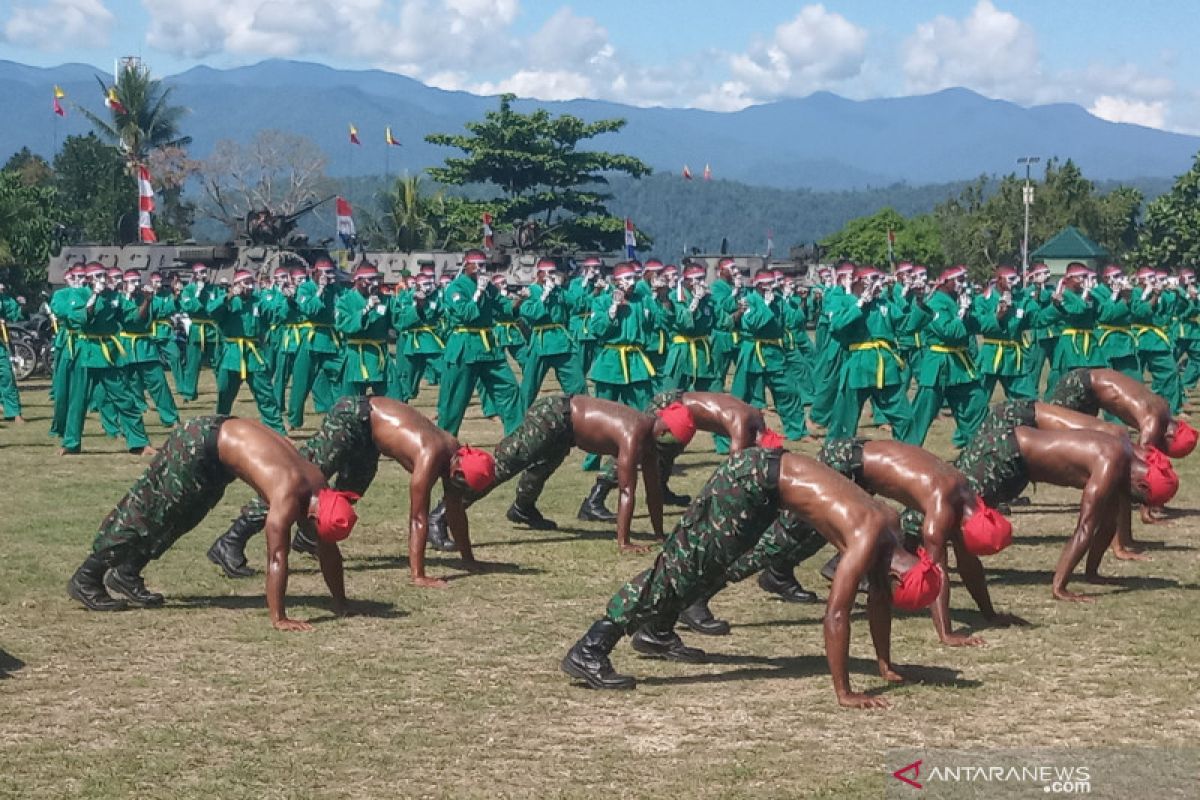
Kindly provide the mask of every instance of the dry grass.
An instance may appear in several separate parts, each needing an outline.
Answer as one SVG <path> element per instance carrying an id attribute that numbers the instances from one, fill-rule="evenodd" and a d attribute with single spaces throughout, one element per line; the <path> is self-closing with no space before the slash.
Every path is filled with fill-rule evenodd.
<path id="1" fill-rule="evenodd" d="M 313 561 L 295 559 L 290 600 L 295 615 L 319 623 L 311 634 L 275 634 L 267 622 L 260 580 L 229 581 L 203 555 L 248 493 L 234 484 L 221 508 L 147 571 L 148 583 L 169 595 L 166 609 L 105 615 L 84 612 L 64 595 L 65 581 L 85 554 L 97 524 L 145 465 L 89 426 L 85 456 L 59 460 L 46 433 L 48 408 L 44 386 L 24 388 L 31 425 L 0 429 L 0 453 L 7 481 L 0 521 L 7 556 L 0 566 L 0 666 L 10 677 L 0 682 L 0 795 L 24 798 L 529 797 L 717 797 L 882 796 L 886 751 L 896 747 L 1176 746 L 1200 737 L 1197 592 L 1198 552 L 1193 541 L 1196 459 L 1184 464 L 1175 520 L 1134 533 L 1154 546 L 1151 564 L 1105 563 L 1124 584 L 1093 589 L 1096 604 L 1061 604 L 1050 599 L 1049 574 L 1074 518 L 1077 493 L 1039 487 L 1033 508 L 1017 509 L 1018 545 L 988 561 L 996 603 L 1035 622 L 1028 630 L 986 630 L 987 647 L 951 650 L 938 645 L 926 615 L 904 616 L 894 626 L 894 654 L 916 680 L 887 692 L 895 707 L 877 714 L 837 708 L 823 655 L 819 606 L 789 606 L 767 599 L 751 581 L 723 593 L 713 607 L 736 624 L 733 636 L 697 642 L 717 655 L 709 666 L 688 666 L 643 660 L 622 644 L 613 662 L 642 679 L 637 692 L 604 694 L 572 686 L 556 664 L 621 582 L 649 564 L 651 557 L 618 557 L 610 529 L 573 520 L 590 480 L 575 455 L 551 482 L 542 509 L 564 527 L 548 534 L 516 529 L 503 520 L 511 488 L 496 493 L 471 511 L 479 557 L 514 565 L 510 571 L 466 577 L 453 557 L 434 556 L 431 573 L 456 578 L 444 592 L 410 588 L 401 544 L 406 522 L 406 475 L 387 463 L 361 507 L 362 523 L 346 547 L 349 592 L 362 603 L 360 616 L 334 619 Z M 852 682 L 861 689 L 880 689 L 864 618 L 857 614 L 852 637 Z M 675 489 L 695 492 L 717 461 L 706 436 L 683 458 Z M 491 446 L 500 437 L 498 424 L 471 416 L 463 433 L 474 445 Z M 982 623 L 958 585 L 952 598 L 958 627 Z M 799 571 L 804 583 L 825 591 L 816 560 Z M 184 414 L 209 413 L 215 400 L 210 387 Z M 946 453 L 949 422 L 936 425 L 931 448 Z M 252 563 L 263 563 L 260 538 L 252 546 Z M 644 514 L 635 525 L 643 539 L 650 533 Z M 417 403 L 431 413 L 432 389 Z"/>

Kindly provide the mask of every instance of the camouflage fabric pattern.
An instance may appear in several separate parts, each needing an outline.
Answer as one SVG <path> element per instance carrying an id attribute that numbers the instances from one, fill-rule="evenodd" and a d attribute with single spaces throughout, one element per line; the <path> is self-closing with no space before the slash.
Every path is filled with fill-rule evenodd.
<path id="1" fill-rule="evenodd" d="M 197 526 L 220 501 L 233 476 L 219 461 L 217 439 L 221 426 L 229 417 L 206 416 L 190 420 L 171 433 L 146 470 L 102 523 L 93 541 L 93 553 L 100 555 L 106 564 L 112 566 L 137 560 L 158 559 L 180 537 Z"/>
<path id="2" fill-rule="evenodd" d="M 1047 398 L 1048 402 L 1073 410 L 1095 415 L 1099 408 L 1096 398 L 1092 390 L 1090 378 L 1090 369 L 1082 368 L 1069 371 L 1055 386 Z"/>
<path id="3" fill-rule="evenodd" d="M 990 506 L 1011 501 L 1020 495 L 1029 482 L 1014 430 L 1019 426 L 1035 427 L 1035 415 L 1033 401 L 1014 400 L 996 405 L 970 442 L 961 452 L 953 464 L 966 478 L 972 489 Z"/>
<path id="4" fill-rule="evenodd" d="M 827 541 L 816 529 L 806 524 L 794 513 L 785 510 L 780 512 L 776 520 L 750 551 L 741 556 L 727 571 L 725 577 L 726 583 L 735 583 L 754 575 L 770 565 L 780 572 L 789 571 L 819 551 Z"/>
<path id="5" fill-rule="evenodd" d="M 495 451 L 496 479 L 492 489 L 520 473 L 516 496 L 516 504 L 521 507 L 527 507 L 536 503 L 549 477 L 563 462 L 575 443 L 571 421 L 571 396 L 563 394 L 555 394 L 540 398 L 531 405 L 520 425 L 500 442 Z"/>
<path id="6" fill-rule="evenodd" d="M 346 396 L 338 400 L 326 416 L 317 432 L 297 449 L 301 456 L 318 467 L 327 480 L 336 477 L 331 486 L 338 490 L 365 494 L 376 474 L 380 455 L 372 440 L 370 419 L 371 406 L 368 398 L 361 396 Z M 257 497 L 241 508 L 239 520 L 246 530 L 261 531 L 265 524 L 269 506 L 261 498 Z"/>
<path id="7" fill-rule="evenodd" d="M 829 439 L 824 443 L 817 456 L 818 461 L 857 483 L 862 478 L 863 454 L 863 447 L 867 439 L 846 437 Z"/>
<path id="8" fill-rule="evenodd" d="M 651 568 L 635 577 L 612 597 L 606 611 L 607 618 L 631 633 L 648 622 L 657 631 L 674 624 L 680 610 L 724 584 L 727 571 L 740 557 L 752 549 L 778 516 L 778 488 L 781 451 L 750 448 L 729 459 L 718 468 L 679 520 Z"/>

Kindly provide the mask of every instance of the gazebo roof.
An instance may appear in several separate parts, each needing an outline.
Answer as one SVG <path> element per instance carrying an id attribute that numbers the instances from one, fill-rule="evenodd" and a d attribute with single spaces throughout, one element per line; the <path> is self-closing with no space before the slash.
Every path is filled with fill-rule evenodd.
<path id="1" fill-rule="evenodd" d="M 1030 254 L 1031 258 L 1040 260 L 1053 259 L 1092 259 L 1109 257 L 1109 252 L 1103 247 L 1086 236 L 1073 226 L 1067 226 L 1036 250 Z"/>

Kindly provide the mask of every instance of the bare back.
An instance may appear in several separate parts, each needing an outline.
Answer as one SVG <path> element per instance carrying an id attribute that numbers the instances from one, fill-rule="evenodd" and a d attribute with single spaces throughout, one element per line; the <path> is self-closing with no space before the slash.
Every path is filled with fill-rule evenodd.
<path id="1" fill-rule="evenodd" d="M 1101 408 L 1116 416 L 1140 432 L 1139 443 L 1164 448 L 1164 440 L 1171 418 L 1170 408 L 1166 400 L 1152 391 L 1142 383 L 1118 371 L 1109 369 L 1093 369 L 1090 376 L 1092 389 Z"/>
<path id="2" fill-rule="evenodd" d="M 762 411 L 728 394 L 713 392 L 685 392 L 682 400 L 692 414 L 697 429 L 730 437 L 731 454 L 754 445 L 758 435 L 766 426 Z"/>
<path id="3" fill-rule="evenodd" d="M 928 516 L 940 505 L 947 502 L 963 503 L 968 501 L 972 494 L 964 475 L 951 465 L 922 448 L 896 441 L 880 440 L 863 443 L 863 488 L 873 493 L 899 502 L 906 507 L 919 511 Z"/>
<path id="4" fill-rule="evenodd" d="M 865 538 L 875 539 L 881 532 L 889 528 L 898 529 L 898 521 L 894 512 L 872 497 L 852 481 L 814 459 L 794 453 L 784 453 L 781 459 L 779 483 L 779 501 L 781 506 L 798 515 L 820 533 L 842 553 L 852 546 L 865 543 L 873 549 L 876 542 L 863 542 Z"/>
<path id="5" fill-rule="evenodd" d="M 311 495 L 326 485 L 324 477 L 316 466 L 302 457 L 288 440 L 256 421 L 242 418 L 231 418 L 222 424 L 218 437 L 218 454 L 221 462 L 233 475 L 250 485 L 272 509 L 286 502 L 302 502 L 305 508 Z"/>
<path id="6" fill-rule="evenodd" d="M 572 427 L 576 446 L 590 453 L 615 456 L 625 453 L 640 452 L 643 447 L 653 447 L 654 418 L 620 403 L 578 394 L 571 398 Z"/>
<path id="7" fill-rule="evenodd" d="M 1092 431 L 1048 431 L 1019 426 L 1014 431 L 1030 480 L 1083 489 L 1094 481 L 1108 482 L 1115 491 L 1128 478 L 1130 463 L 1130 451 L 1128 446 L 1106 434 Z"/>
<path id="8" fill-rule="evenodd" d="M 428 465 L 440 478 L 447 473 L 452 459 L 459 446 L 457 438 L 437 427 L 433 421 L 409 405 L 393 399 L 384 397 L 370 397 L 372 439 L 381 454 L 397 461 L 410 475 L 418 464 Z"/>

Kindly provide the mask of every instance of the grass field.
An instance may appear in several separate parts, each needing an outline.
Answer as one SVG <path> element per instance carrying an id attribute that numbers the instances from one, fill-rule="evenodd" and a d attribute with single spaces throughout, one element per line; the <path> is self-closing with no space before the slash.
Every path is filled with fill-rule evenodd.
<path id="1" fill-rule="evenodd" d="M 986 630 L 957 580 L 951 602 L 956 625 L 983 633 L 986 647 L 954 650 L 938 645 L 927 615 L 900 615 L 894 626 L 893 653 L 912 682 L 889 688 L 877 677 L 863 610 L 855 614 L 851 645 L 853 686 L 885 693 L 894 706 L 883 712 L 844 711 L 836 705 L 823 653 L 819 606 L 790 606 L 768 599 L 752 581 L 733 587 L 712 604 L 736 626 L 731 637 L 684 637 L 714 654 L 712 664 L 689 666 L 641 659 L 624 643 L 614 653 L 614 666 L 641 679 L 636 692 L 597 693 L 574 686 L 558 670 L 558 661 L 623 581 L 651 563 L 652 556 L 617 556 L 612 529 L 573 520 L 591 480 L 575 454 L 549 484 L 541 509 L 563 527 L 549 534 L 515 528 L 503 519 L 513 488 L 499 490 L 470 511 L 478 558 L 512 566 L 494 574 L 466 575 L 455 558 L 434 553 L 429 573 L 454 579 L 445 591 L 410 587 L 404 558 L 408 478 L 394 462 L 383 464 L 345 551 L 348 593 L 359 602 L 357 616 L 334 619 L 314 561 L 295 557 L 289 598 L 291 614 L 317 623 L 311 634 L 277 634 L 268 623 L 261 579 L 228 581 L 203 555 L 249 494 L 242 484 L 232 484 L 221 507 L 146 572 L 149 586 L 167 593 L 166 608 L 109 614 L 88 613 L 64 595 L 65 581 L 87 552 L 96 526 L 146 465 L 89 423 L 84 455 L 60 460 L 49 436 L 45 383 L 23 387 L 29 425 L 0 425 L 0 529 L 5 553 L 0 573 L 0 761 L 0 796 L 20 798 L 502 798 L 507 797 L 702 798 L 883 797 L 893 748 L 1181 747 L 1200 739 L 1200 645 L 1197 457 L 1179 464 L 1182 486 L 1171 522 L 1134 530 L 1153 549 L 1151 563 L 1104 563 L 1120 585 L 1088 588 L 1095 604 L 1053 602 L 1048 581 L 1065 537 L 1073 528 L 1078 493 L 1037 486 L 1031 507 L 1015 508 L 1016 545 L 987 561 L 996 606 L 1031 620 L 1031 628 Z M 718 462 L 708 436 L 699 436 L 682 460 L 675 490 L 695 492 Z M 462 439 L 491 448 L 500 437 L 499 425 L 471 411 Z M 825 595 L 826 585 L 816 572 L 828 551 L 800 569 L 801 581 Z M 930 448 L 946 456 L 950 422 L 936 424 Z M 212 413 L 211 386 L 183 415 Z M 648 519 L 639 513 L 634 538 L 649 541 Z M 262 567 L 263 539 L 252 541 L 251 562 Z M 432 414 L 433 390 L 426 388 L 418 406 Z M 152 440 L 164 437 L 150 413 Z"/>

